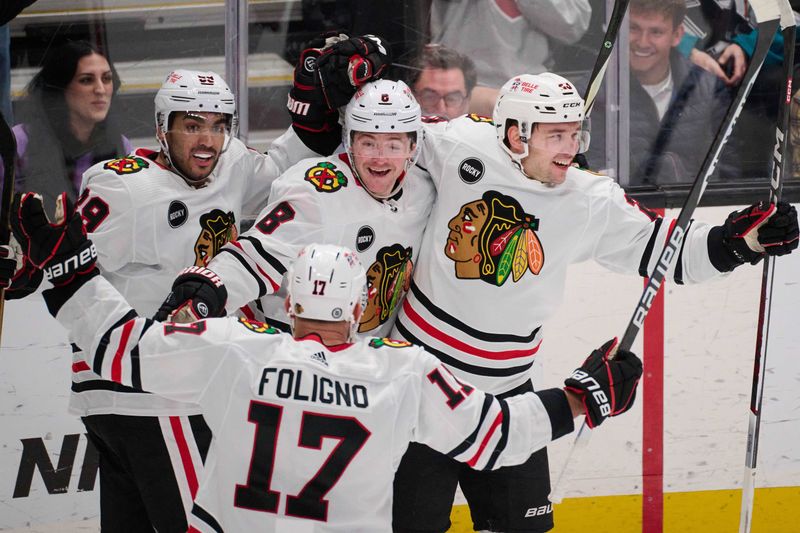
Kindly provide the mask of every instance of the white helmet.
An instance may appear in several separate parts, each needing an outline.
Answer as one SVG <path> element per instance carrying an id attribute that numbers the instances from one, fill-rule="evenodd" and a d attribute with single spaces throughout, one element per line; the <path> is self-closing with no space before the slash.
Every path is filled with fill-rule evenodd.
<path id="1" fill-rule="evenodd" d="M 389 198 L 395 195 L 401 187 L 403 178 L 410 167 L 414 165 L 418 157 L 423 133 L 421 117 L 421 109 L 408 86 L 404 82 L 381 79 L 363 85 L 355 94 L 346 107 L 343 132 L 343 143 L 352 163 L 353 161 L 352 144 L 354 132 L 389 133 L 403 132 L 414 133 L 415 149 L 407 160 L 404 171 L 394 188 L 386 195 L 375 195 L 362 183 L 367 191 L 377 198 Z M 354 163 L 353 172 L 357 175 Z"/>
<path id="2" fill-rule="evenodd" d="M 159 140 L 162 150 L 169 161 L 169 147 L 165 137 L 169 127 L 169 117 L 172 112 L 208 112 L 228 114 L 231 118 L 230 125 L 230 133 L 227 137 L 222 151 L 224 152 L 232 135 L 235 135 L 238 123 L 234 96 L 227 84 L 221 76 L 211 71 L 196 71 L 181 69 L 170 72 L 155 97 L 155 118 L 157 129 L 163 134 Z"/>
<path id="3" fill-rule="evenodd" d="M 288 280 L 289 315 L 293 328 L 296 317 L 325 321 L 347 321 L 350 325 L 350 341 L 354 338 L 357 325 L 354 314 L 354 308 L 357 303 L 363 308 L 366 297 L 366 275 L 357 255 L 348 248 L 333 245 L 311 244 L 302 249 L 295 262 L 291 265 L 287 274 Z"/>
<path id="4" fill-rule="evenodd" d="M 585 104 L 574 85 L 566 79 L 556 74 L 548 72 L 536 75 L 527 74 L 516 76 L 506 82 L 500 90 L 493 112 L 493 120 L 500 145 L 509 155 L 518 167 L 522 168 L 521 162 L 528 154 L 528 140 L 536 123 L 549 123 L 580 122 L 584 120 Z M 506 142 L 507 120 L 514 120 L 518 124 L 521 140 L 524 145 L 524 153 L 520 154 L 514 153 Z M 579 152 L 585 151 L 588 147 L 589 138 L 588 131 L 581 131 L 581 135 Z"/>

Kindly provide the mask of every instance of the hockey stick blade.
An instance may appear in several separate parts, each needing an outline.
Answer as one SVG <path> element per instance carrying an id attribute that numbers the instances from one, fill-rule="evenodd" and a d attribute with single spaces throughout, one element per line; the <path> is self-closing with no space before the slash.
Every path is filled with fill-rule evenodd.
<path id="1" fill-rule="evenodd" d="M 585 117 L 589 116 L 593 107 L 595 100 L 603 81 L 610 60 L 620 27 L 625 17 L 630 0 L 616 0 L 603 39 L 596 61 L 594 65 L 584 97 L 585 103 Z"/>
<path id="2" fill-rule="evenodd" d="M 780 24 L 781 11 L 778 2 L 783 0 L 753 0 L 749 3 L 755 14 L 759 34 L 755 50 L 736 95 L 732 101 L 720 126 L 670 234 L 662 250 L 655 268 L 651 274 L 619 345 L 619 350 L 629 350 L 642 327 L 646 316 L 654 299 L 661 287 L 664 277 L 679 253 L 685 233 L 710 177 L 716 166 L 719 155 L 732 130 L 767 54 L 773 37 Z M 562 471 L 558 478 L 558 482 L 550 494 L 550 502 L 561 503 L 565 493 L 565 485 L 572 475 Z M 585 420 L 573 443 L 574 448 L 583 448 L 587 446 L 591 433 L 583 428 L 586 424 Z M 574 460 L 564 464 L 564 470 L 574 468 Z M 569 457 L 574 454 L 570 450 Z"/>
<path id="3" fill-rule="evenodd" d="M 10 224 L 11 206 L 13 198 L 15 174 L 16 141 L 12 129 L 6 121 L 4 117 L 0 116 L 0 157 L 3 161 L 3 171 L 4 169 L 2 192 L 2 204 L 0 204 L 0 244 L 7 245 L 10 240 Z M 2 337 L 2 332 L 5 292 L 5 288 L 0 288 L 0 340 Z"/>
<path id="4" fill-rule="evenodd" d="M 767 354 L 767 349 L 775 266 L 775 258 L 766 255 L 763 266 L 756 343 L 755 348 L 747 440 L 742 492 L 739 533 L 749 533 L 751 529 L 754 498 L 756 469 Z M 790 171 L 788 160 L 789 129 L 791 113 L 794 54 L 796 38 L 796 26 L 793 12 L 788 0 L 779 0 L 781 9 L 781 29 L 784 42 L 783 51 L 783 77 L 785 84 L 781 99 L 779 114 L 775 132 L 775 142 L 769 200 L 776 203 L 781 199 L 784 174 Z"/>

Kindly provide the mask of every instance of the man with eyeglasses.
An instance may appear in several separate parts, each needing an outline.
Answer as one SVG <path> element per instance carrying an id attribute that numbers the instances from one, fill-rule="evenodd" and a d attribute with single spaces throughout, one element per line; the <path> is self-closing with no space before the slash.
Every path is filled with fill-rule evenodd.
<path id="1" fill-rule="evenodd" d="M 471 59 L 450 48 L 439 45 L 426 45 L 409 77 L 409 84 L 422 109 L 423 115 L 438 116 L 449 120 L 467 113 L 470 105 L 470 99 L 477 80 L 475 66 Z"/>

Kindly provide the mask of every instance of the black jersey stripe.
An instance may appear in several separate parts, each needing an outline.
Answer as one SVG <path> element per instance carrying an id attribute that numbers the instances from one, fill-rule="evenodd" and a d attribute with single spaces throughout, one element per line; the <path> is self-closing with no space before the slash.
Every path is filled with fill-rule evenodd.
<path id="1" fill-rule="evenodd" d="M 490 458 L 485 467 L 486 470 L 491 470 L 496 463 L 500 455 L 505 448 L 508 440 L 509 427 L 510 421 L 510 412 L 507 404 L 504 399 L 498 399 L 502 414 L 502 419 L 500 431 L 501 431 L 501 436 L 490 457 Z"/>
<path id="2" fill-rule="evenodd" d="M 694 220 L 690 220 L 685 232 L 680 251 L 677 260 L 674 273 L 674 280 L 677 284 L 684 285 L 683 274 L 683 255 L 686 244 L 688 234 L 691 228 L 693 221 Z"/>
<path id="3" fill-rule="evenodd" d="M 445 455 L 454 459 L 459 455 L 465 451 L 474 444 L 481 429 L 485 421 L 486 417 L 493 402 L 493 396 L 489 394 L 486 394 L 482 408 L 479 420 L 474 430 L 459 444 Z"/>
<path id="4" fill-rule="evenodd" d="M 454 368 L 476 375 L 497 377 L 498 376 L 513 376 L 525 372 L 532 367 L 533 361 L 526 364 L 512 367 L 502 368 L 490 368 L 473 365 L 463 362 L 448 355 L 441 351 L 427 345 L 415 336 L 411 334 L 407 328 L 403 325 L 402 321 L 399 317 L 395 325 L 403 337 L 408 341 L 420 346 L 446 364 Z"/>
<path id="5" fill-rule="evenodd" d="M 193 436 L 202 460 L 205 465 L 211 442 L 211 429 L 209 428 L 202 415 L 190 415 L 188 418 Z"/>
<path id="6" fill-rule="evenodd" d="M 287 268 L 275 257 L 266 251 L 259 240 L 257 238 L 250 236 L 244 236 L 239 238 L 240 241 L 244 240 L 250 243 L 262 258 L 266 261 L 281 275 L 285 275 Z"/>
<path id="7" fill-rule="evenodd" d="M 470 336 L 477 339 L 489 342 L 509 342 L 524 343 L 531 344 L 542 327 L 540 326 L 533 330 L 529 335 L 523 336 L 511 334 L 495 333 L 486 332 L 475 329 L 450 315 L 433 303 L 419 288 L 412 279 L 411 286 L 411 290 L 418 302 L 430 313 L 437 319 Z"/>
<path id="8" fill-rule="evenodd" d="M 260 275 L 252 268 L 239 250 L 235 248 L 224 248 L 220 250 L 219 255 L 223 253 L 227 253 L 235 258 L 244 268 L 256 282 L 258 284 L 259 298 L 267 294 L 267 288 L 266 284 Z"/>
<path id="9" fill-rule="evenodd" d="M 135 310 L 132 309 L 109 328 L 102 336 L 94 355 L 92 368 L 95 373 L 102 376 L 102 366 L 106 350 L 110 342 L 110 338 L 113 332 L 119 327 L 130 320 L 134 320 L 138 316 Z"/>
<path id="10" fill-rule="evenodd" d="M 193 503 L 193 505 L 191 513 L 197 518 L 218 533 L 224 533 L 223 529 L 219 523 L 211 514 L 197 504 L 197 503 Z"/>
<path id="11" fill-rule="evenodd" d="M 645 278 L 649 276 L 648 267 L 654 246 L 658 236 L 661 225 L 664 219 L 658 218 L 653 221 L 654 226 L 650 237 L 642 256 L 639 267 L 639 275 Z"/>
<path id="12" fill-rule="evenodd" d="M 71 386 L 71 390 L 76 393 L 80 393 L 88 391 L 107 391 L 119 393 L 151 394 L 145 391 L 110 381 L 100 379 L 77 382 L 72 382 Z"/>

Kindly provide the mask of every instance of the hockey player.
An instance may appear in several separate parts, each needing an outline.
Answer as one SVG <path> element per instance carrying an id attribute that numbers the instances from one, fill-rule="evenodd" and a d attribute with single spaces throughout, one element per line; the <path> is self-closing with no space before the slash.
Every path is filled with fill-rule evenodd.
<path id="1" fill-rule="evenodd" d="M 427 127 L 420 165 L 428 169 L 437 188 L 437 198 L 426 230 L 407 299 L 401 309 L 392 335 L 420 345 L 443 361 L 454 375 L 504 399 L 532 390 L 531 369 L 543 338 L 543 327 L 562 299 L 568 264 L 593 259 L 611 270 L 646 276 L 653 269 L 672 224 L 638 205 L 612 179 L 570 166 L 574 156 L 585 148 L 589 135 L 583 130 L 584 104 L 571 82 L 555 74 L 516 76 L 502 87 L 491 119 L 471 115 Z M 457 482 L 465 493 L 476 530 L 544 532 L 553 527 L 552 509 L 547 498 L 550 488 L 546 450 L 540 450 L 521 466 L 490 472 L 475 472 L 424 444 L 411 444 L 395 477 L 395 531 L 446 531 L 450 524 L 449 517 Z M 685 236 L 672 278 L 678 283 L 698 283 L 721 275 L 744 263 L 755 263 L 766 254 L 782 256 L 798 246 L 797 212 L 789 205 L 760 203 L 734 213 L 719 227 L 694 222 Z M 526 513 L 530 509 L 548 509 L 547 514 Z"/>
<path id="2" fill-rule="evenodd" d="M 270 203 L 259 216 L 258 222 L 235 242 L 228 243 L 207 266 L 219 276 L 227 290 L 227 302 L 202 301 L 205 295 L 195 293 L 202 284 L 190 274 L 176 280 L 172 293 L 157 317 L 163 320 L 185 301 L 189 301 L 190 320 L 205 316 L 198 310 L 227 307 L 229 312 L 261 296 L 265 321 L 289 331 L 283 307 L 283 293 L 275 294 L 289 265 L 303 246 L 313 242 L 342 245 L 356 250 L 362 263 L 367 265 L 368 297 L 358 332 L 374 336 L 387 334 L 408 287 L 425 226 L 435 194 L 427 173 L 415 167 L 422 131 L 420 107 L 405 84 L 400 81 L 379 80 L 363 85 L 346 107 L 343 134 L 344 153 L 325 158 L 307 159 L 292 167 L 273 184 Z"/>
<path id="3" fill-rule="evenodd" d="M 573 430 L 573 417 L 586 413 L 596 424 L 631 407 L 643 366 L 631 352 L 619 352 L 612 362 L 606 357 L 613 340 L 594 352 L 566 381 L 566 389 L 547 389 L 501 401 L 455 378 L 442 363 L 417 346 L 379 338 L 352 343 L 365 288 L 365 272 L 354 253 L 338 246 L 309 245 L 289 269 L 286 307 L 293 322 L 293 338 L 263 323 L 233 317 L 203 320 L 189 324 L 159 323 L 139 316 L 93 266 L 93 245 L 87 241 L 77 216 L 51 226 L 38 198 L 28 193 L 18 205 L 17 228 L 31 263 L 42 269 L 56 287 L 43 293 L 49 309 L 85 349 L 87 363 L 113 382 L 152 391 L 179 401 L 199 403 L 216 437 L 206 472 L 191 513 L 189 532 L 256 531 L 378 532 L 391 530 L 392 481 L 398 462 L 412 438 L 472 467 L 489 469 L 516 463 L 544 444 Z M 222 284 L 207 268 L 191 267 L 210 291 L 224 291 Z"/>
<path id="4" fill-rule="evenodd" d="M 256 153 L 235 139 L 236 113 L 233 95 L 222 78 L 215 73 L 177 70 L 169 74 L 155 98 L 156 132 L 160 147 L 158 152 L 140 149 L 124 158 L 101 163 L 87 171 L 78 208 L 96 245 L 101 271 L 143 317 L 153 315 L 180 269 L 187 265 L 205 265 L 226 242 L 236 238 L 243 213 L 257 213 L 266 203 L 272 181 L 292 164 L 329 146 L 328 136 L 342 137 L 335 127 L 337 113 L 323 103 L 328 99 L 339 104 L 348 101 L 356 87 L 346 88 L 349 82 L 364 83 L 387 62 L 386 50 L 370 39 L 337 36 L 304 51 L 296 72 L 289 105 L 295 124 L 273 144 L 267 154 Z M 101 527 L 110 531 L 187 531 L 187 517 L 212 435 L 200 416 L 200 405 L 150 394 L 103 379 L 75 353 L 70 411 L 82 416 L 89 436 L 100 453 Z M 326 72 L 328 91 L 323 94 L 315 60 L 324 56 L 338 67 Z M 355 68 L 342 69 L 340 55 Z M 340 72 L 346 78 L 343 82 L 335 77 Z"/>

